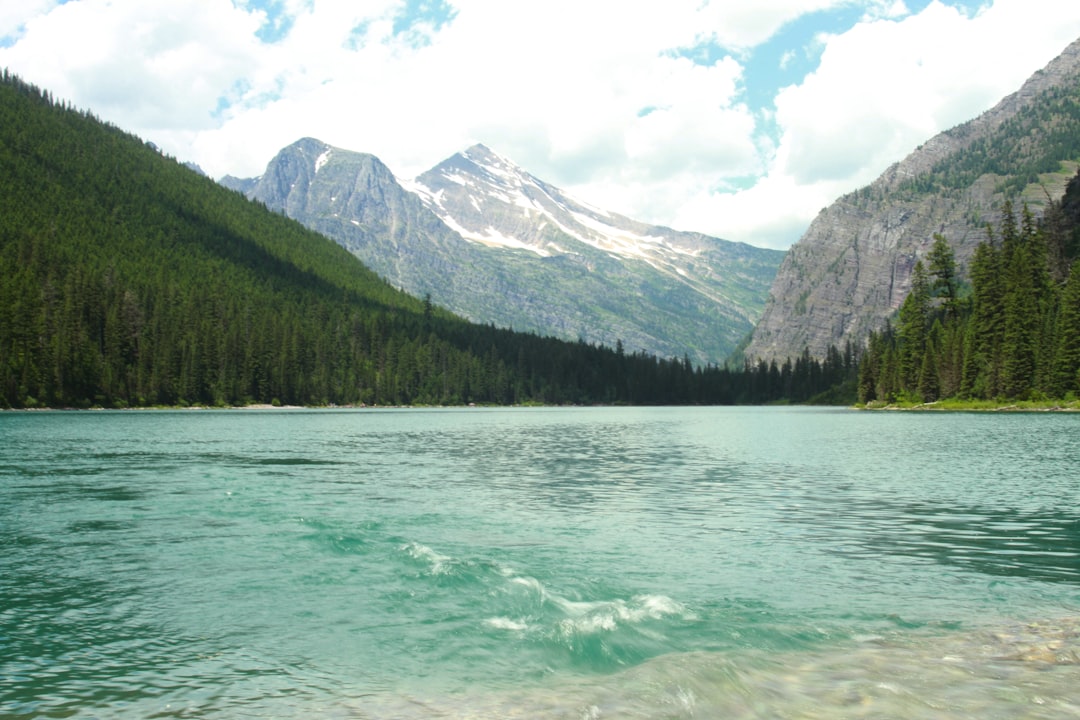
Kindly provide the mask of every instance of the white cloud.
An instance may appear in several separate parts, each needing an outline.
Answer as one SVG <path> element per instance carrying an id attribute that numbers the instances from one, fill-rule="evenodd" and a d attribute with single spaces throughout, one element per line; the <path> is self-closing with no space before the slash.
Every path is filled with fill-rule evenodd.
<path id="1" fill-rule="evenodd" d="M 27 22 L 45 14 L 57 4 L 57 0 L 19 0 L 19 2 L 7 2 L 0 5 L 0 44 L 14 39 L 20 34 Z"/>
<path id="2" fill-rule="evenodd" d="M 998 0 L 972 17 L 935 2 L 915 16 L 896 0 L 864 0 L 864 22 L 818 37 L 821 65 L 797 85 L 776 90 L 776 107 L 749 107 L 742 93 L 745 66 L 755 47 L 807 12 L 850 5 L 857 0 L 770 0 L 748 3 L 691 0 L 630 4 L 615 0 L 548 0 L 544 3 L 454 0 L 454 19 L 438 28 L 421 27 L 425 43 L 393 32 L 402 0 L 281 0 L 274 3 L 276 29 L 253 0 L 171 0 L 79 0 L 58 5 L 48 0 L 0 9 L 0 32 L 16 38 L 0 50 L 2 66 L 218 175 L 258 175 L 275 152 L 304 135 L 378 156 L 402 177 L 410 177 L 475 142 L 483 142 L 541 177 L 576 193 L 589 202 L 640 219 L 764 245 L 790 245 L 824 204 L 871 179 L 931 135 L 978 113 L 1012 90 L 1080 34 L 1080 6 L 1052 0 Z M 713 41 L 735 53 L 706 67 L 671 52 Z M 808 48 L 791 47 L 787 56 L 801 56 Z M 779 131 L 774 144 L 762 123 Z"/>
<path id="3" fill-rule="evenodd" d="M 34 82 L 126 128 L 141 133 L 178 129 L 194 132 L 212 127 L 211 113 L 224 93 L 254 67 L 254 32 L 258 27 L 258 17 L 233 8 L 228 2 L 175 2 L 160 5 L 133 0 L 85 0 L 61 5 L 27 23 L 25 34 L 13 47 L 0 51 L 0 62 Z"/>
<path id="4" fill-rule="evenodd" d="M 782 89 L 777 98 L 778 121 L 786 129 L 782 144 L 787 147 L 786 166 L 780 169 L 802 183 L 817 179 L 871 179 L 888 164 L 943 128 L 965 120 L 992 104 L 1003 95 L 1000 71 L 986 72 L 987 51 L 983 34 L 971 33 L 971 21 L 954 9 L 934 3 L 921 13 L 899 22 L 879 21 L 861 24 L 845 34 L 829 39 L 818 69 L 797 86 Z"/>
<path id="5" fill-rule="evenodd" d="M 755 2 L 744 2 L 722 1 L 703 4 L 701 16 L 707 34 L 715 38 L 720 45 L 736 50 L 748 50 L 766 41 L 787 23 L 807 14 L 849 4 L 850 0 L 755 0 Z"/>
<path id="6" fill-rule="evenodd" d="M 223 152 L 236 134 L 251 139 L 259 126 L 269 129 L 260 134 L 275 137 L 264 150 L 271 153 L 299 132 L 381 156 L 401 175 L 414 175 L 471 142 L 483 141 L 538 174 L 558 172 L 561 182 L 598 175 L 613 175 L 631 159 L 651 159 L 670 166 L 685 159 L 738 156 L 743 164 L 753 145 L 732 148 L 732 120 L 744 136 L 750 126 L 743 108 L 731 107 L 741 68 L 731 60 L 706 68 L 663 53 L 671 48 L 693 42 L 697 32 L 687 19 L 695 13 L 693 2 L 630 12 L 622 3 L 580 3 L 558 0 L 537 7 L 484 0 L 462 0 L 455 21 L 442 29 L 431 46 L 417 49 L 393 42 L 384 23 L 373 22 L 355 51 L 344 49 L 342 33 L 331 30 L 356 25 L 356 18 L 339 20 L 318 32 L 307 29 L 299 19 L 287 39 L 274 48 L 277 81 L 283 83 L 280 100 L 237 110 L 217 133 L 221 139 L 199 138 L 203 152 Z M 686 149 L 673 153 L 661 133 L 680 132 Z M 647 171 L 661 176 L 672 171 L 656 165 Z M 691 154 L 688 144 L 696 140 L 698 149 Z M 212 167 L 212 156 L 198 161 Z M 646 107 L 655 111 L 639 117 Z"/>
<path id="7" fill-rule="evenodd" d="M 1017 88 L 1080 34 L 1080 7 L 1065 8 L 1051 0 L 999 0 L 972 16 L 935 2 L 918 14 L 898 20 L 868 20 L 845 32 L 821 38 L 825 45 L 819 68 L 797 85 L 779 90 L 776 101 L 781 140 L 766 174 L 753 189 L 734 194 L 697 196 L 679 210 L 679 220 L 733 239 L 784 248 L 800 236 L 790 229 L 805 228 L 821 207 L 842 194 L 865 185 L 932 136 L 977 115 Z M 1048 25 L 1045 20 L 1056 12 L 1057 22 Z M 713 225 L 704 224 L 712 216 Z"/>
<path id="8" fill-rule="evenodd" d="M 711 224 L 725 227 L 725 232 L 721 236 L 730 239 L 751 242 L 760 246 L 784 249 L 797 240 L 814 216 L 843 192 L 837 183 L 819 183 L 808 186 L 798 184 L 791 178 L 779 173 L 773 173 L 762 178 L 751 188 L 735 193 L 714 193 L 700 192 L 689 196 L 678 208 L 675 223 L 678 228 L 706 228 Z"/>

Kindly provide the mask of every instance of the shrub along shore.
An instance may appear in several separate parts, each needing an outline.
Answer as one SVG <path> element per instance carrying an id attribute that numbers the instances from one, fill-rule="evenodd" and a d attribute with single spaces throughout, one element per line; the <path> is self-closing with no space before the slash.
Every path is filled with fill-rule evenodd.
<path id="1" fill-rule="evenodd" d="M 899 402 L 887 403 L 883 401 L 876 401 L 858 404 L 853 407 L 862 410 L 925 411 L 991 412 L 1080 412 L 1080 400 L 1036 400 L 1001 402 L 990 400 L 969 400 L 951 399 L 927 403 L 911 402 Z"/>

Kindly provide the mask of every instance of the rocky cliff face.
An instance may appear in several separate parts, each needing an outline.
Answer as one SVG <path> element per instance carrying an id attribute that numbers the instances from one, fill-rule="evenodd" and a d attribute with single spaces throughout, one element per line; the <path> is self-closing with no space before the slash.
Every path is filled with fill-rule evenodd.
<path id="1" fill-rule="evenodd" d="M 1080 44 L 1079 40 L 1017 91 L 976 119 L 936 136 L 865 188 L 845 196 L 821 212 L 798 243 L 791 248 L 772 285 L 768 304 L 746 351 L 747 357 L 780 360 L 798 355 L 808 348 L 812 355 L 823 358 L 830 344 L 863 343 L 869 330 L 880 328 L 900 305 L 908 292 L 914 263 L 929 251 L 937 232 L 948 238 L 963 271 L 977 244 L 986 238 L 986 224 L 998 222 L 1004 198 L 1013 193 L 1004 186 L 1015 177 L 999 168 L 1031 168 L 1035 162 L 1058 164 L 1058 171 L 1038 175 L 1021 196 L 1037 214 L 1048 197 L 1059 197 L 1079 158 L 1074 150 L 1050 148 L 1046 125 L 1060 122 L 1062 102 L 1071 102 L 1080 89 Z M 1006 160 L 1035 157 L 1026 165 Z"/>
<path id="2" fill-rule="evenodd" d="M 359 257 L 367 265 L 394 285 L 421 297 L 428 293 L 445 301 L 458 295 L 479 281 L 468 261 L 469 244 L 426 209 L 417 197 L 400 186 L 389 169 L 374 156 L 341 150 L 307 137 L 280 151 L 260 178 L 249 180 L 226 178 L 223 183 L 333 239 Z"/>
<path id="3" fill-rule="evenodd" d="M 649 226 L 581 204 L 481 146 L 454 156 L 403 188 L 378 159 L 306 138 L 281 151 L 257 181 L 227 179 L 222 182 L 338 241 L 393 284 L 419 297 L 429 293 L 434 302 L 475 321 L 612 346 L 620 340 L 629 352 L 643 351 L 665 357 L 688 356 L 697 363 L 721 363 L 750 331 L 763 309 L 768 286 L 784 254 L 705 236 Z"/>

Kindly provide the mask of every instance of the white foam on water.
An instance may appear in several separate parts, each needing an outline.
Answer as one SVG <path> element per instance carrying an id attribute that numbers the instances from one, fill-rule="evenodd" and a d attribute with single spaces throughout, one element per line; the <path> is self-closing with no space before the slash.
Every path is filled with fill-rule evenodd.
<path id="1" fill-rule="evenodd" d="M 428 563 L 432 574 L 439 575 L 447 574 L 451 571 L 453 558 L 439 553 L 427 546 L 416 542 L 411 542 L 401 547 L 411 558 Z"/>
<path id="2" fill-rule="evenodd" d="M 613 631 L 623 624 L 637 625 L 650 620 L 658 620 L 673 616 L 692 620 L 692 615 L 685 606 L 669 597 L 661 595 L 638 595 L 628 600 L 618 599 L 607 601 L 572 601 L 552 594 L 549 599 L 569 617 L 559 621 L 558 626 L 562 634 L 590 634 Z"/>
<path id="3" fill-rule="evenodd" d="M 504 617 L 493 617 L 484 620 L 484 624 L 492 628 L 499 630 L 522 632 L 529 629 L 528 624 L 522 621 Z"/>
<path id="4" fill-rule="evenodd" d="M 542 600 L 546 598 L 547 594 L 543 585 L 539 581 L 531 577 L 516 576 L 509 579 L 512 584 L 521 586 L 533 592 Z"/>
<path id="5" fill-rule="evenodd" d="M 612 614 L 600 613 L 577 618 L 564 620 L 559 623 L 559 628 L 563 635 L 583 634 L 588 635 L 594 634 L 604 631 L 610 632 L 616 629 L 617 625 L 615 618 Z"/>

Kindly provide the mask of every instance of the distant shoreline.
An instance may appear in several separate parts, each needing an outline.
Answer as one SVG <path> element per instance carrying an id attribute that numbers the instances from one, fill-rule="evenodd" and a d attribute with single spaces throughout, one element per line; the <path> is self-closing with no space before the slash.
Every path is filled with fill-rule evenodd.
<path id="1" fill-rule="evenodd" d="M 1080 400 L 1057 400 L 1005 402 L 946 400 L 929 403 L 894 403 L 874 402 L 852 406 L 857 410 L 878 411 L 948 412 L 1012 412 L 1016 413 L 1051 412 L 1080 412 Z"/>
<path id="2" fill-rule="evenodd" d="M 0 412 L 89 412 L 190 411 L 234 411 L 367 410 L 452 409 L 559 407 L 650 407 L 654 406 L 612 405 L 554 405 L 532 404 L 500 405 L 475 404 L 447 405 L 368 405 L 364 404 L 328 405 L 277 405 L 266 403 L 254 403 L 247 405 L 160 405 L 111 408 L 98 406 L 88 407 L 58 407 L 0 408 Z M 887 403 L 876 401 L 865 404 L 857 404 L 846 407 L 856 411 L 921 412 L 1033 413 L 1061 413 L 1080 412 L 1080 400 L 1059 400 L 1006 402 L 945 400 L 928 403 Z M 773 405 L 694 405 L 685 407 L 772 407 Z"/>
<path id="3" fill-rule="evenodd" d="M 153 411 L 226 411 L 263 410 L 278 411 L 315 410 L 390 410 L 413 409 L 464 409 L 489 408 L 563 407 L 555 406 L 526 404 L 506 405 L 490 405 L 473 403 L 456 405 L 370 405 L 363 404 L 325 405 L 276 405 L 265 403 L 255 403 L 247 405 L 156 405 L 117 407 L 92 406 L 88 407 L 59 406 L 16 408 L 9 407 L 0 408 L 0 412 L 126 412 Z"/>

